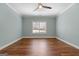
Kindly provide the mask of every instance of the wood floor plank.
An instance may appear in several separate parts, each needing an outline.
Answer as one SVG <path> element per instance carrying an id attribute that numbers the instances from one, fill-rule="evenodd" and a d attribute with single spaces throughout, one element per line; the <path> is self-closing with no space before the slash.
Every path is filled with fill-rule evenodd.
<path id="1" fill-rule="evenodd" d="M 79 50 L 63 42 L 62 42 L 59 40 L 55 38 L 45 38 L 47 39 L 40 38 L 42 39 L 38 38 L 33 39 L 35 38 L 31 39 L 33 38 L 24 38 L 11 45 L 7 47 L 0 51 L 0 54 L 3 54 L 7 56 L 79 56 Z"/>

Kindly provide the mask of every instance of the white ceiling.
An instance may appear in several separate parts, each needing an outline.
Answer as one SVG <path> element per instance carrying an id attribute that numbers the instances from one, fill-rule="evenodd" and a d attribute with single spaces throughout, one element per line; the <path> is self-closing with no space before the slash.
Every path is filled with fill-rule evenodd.
<path id="1" fill-rule="evenodd" d="M 43 5 L 49 6 L 53 8 L 51 9 L 47 9 L 43 8 L 39 9 L 36 11 L 33 10 L 39 5 L 36 3 L 9 3 L 8 5 L 19 13 L 19 14 L 24 15 L 33 15 L 33 16 L 37 15 L 38 17 L 38 15 L 45 16 L 57 15 L 64 11 L 66 9 L 72 4 L 70 3 L 43 3 Z"/>

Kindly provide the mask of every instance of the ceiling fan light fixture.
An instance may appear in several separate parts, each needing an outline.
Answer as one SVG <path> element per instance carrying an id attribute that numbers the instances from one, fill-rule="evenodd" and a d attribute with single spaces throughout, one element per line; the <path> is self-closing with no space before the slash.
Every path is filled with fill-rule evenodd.
<path id="1" fill-rule="evenodd" d="M 40 6 L 39 4 L 39 8 L 42 8 L 41 4 Z"/>

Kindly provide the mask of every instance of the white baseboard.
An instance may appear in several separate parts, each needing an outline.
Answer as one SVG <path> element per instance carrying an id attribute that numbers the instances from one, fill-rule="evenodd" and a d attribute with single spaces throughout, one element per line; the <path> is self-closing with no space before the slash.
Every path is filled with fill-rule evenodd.
<path id="1" fill-rule="evenodd" d="M 21 38 L 56 38 L 56 36 L 24 36 Z"/>
<path id="2" fill-rule="evenodd" d="M 16 42 L 23 38 L 56 38 L 56 36 L 25 36 L 21 37 L 5 45 L 1 47 L 0 48 L 1 51 L 3 49 Z"/>
<path id="3" fill-rule="evenodd" d="M 79 49 L 79 46 L 76 45 L 64 40 L 58 37 L 56 37 L 56 38 L 65 43 L 77 49 Z"/>
<path id="4" fill-rule="evenodd" d="M 20 40 L 21 39 L 23 38 L 21 37 L 17 39 L 1 47 L 0 48 L 1 51 L 3 49 L 14 43 Z"/>
<path id="5" fill-rule="evenodd" d="M 54 36 L 25 36 L 18 38 L 18 39 L 11 42 L 7 44 L 2 47 L 0 47 L 0 51 L 1 50 L 3 49 L 16 42 L 23 38 L 56 38 L 65 43 L 75 48 L 79 49 L 79 47 L 78 46 L 66 41 L 58 37 Z"/>

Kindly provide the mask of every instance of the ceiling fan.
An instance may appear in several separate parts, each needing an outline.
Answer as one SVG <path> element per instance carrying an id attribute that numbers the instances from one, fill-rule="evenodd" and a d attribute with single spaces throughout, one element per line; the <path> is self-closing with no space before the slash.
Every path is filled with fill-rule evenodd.
<path id="1" fill-rule="evenodd" d="M 41 8 L 52 9 L 52 7 L 46 6 L 41 3 L 38 3 L 38 5 L 36 9 L 33 10 L 35 11 Z"/>

